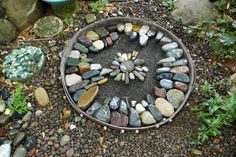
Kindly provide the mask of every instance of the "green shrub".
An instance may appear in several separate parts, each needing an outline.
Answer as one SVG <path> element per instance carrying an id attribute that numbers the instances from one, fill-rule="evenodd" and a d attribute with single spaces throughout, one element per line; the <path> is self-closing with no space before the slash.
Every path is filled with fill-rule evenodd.
<path id="1" fill-rule="evenodd" d="M 169 10 L 172 11 L 176 9 L 176 0 L 166 0 L 162 2 L 162 6 L 163 6 Z"/>
<path id="2" fill-rule="evenodd" d="M 223 96 L 216 91 L 213 87 L 213 86 L 206 82 L 201 86 L 200 91 L 203 91 L 204 96 L 205 95 L 210 95 L 210 98 L 199 105 L 199 107 L 194 106 L 193 110 L 198 112 L 198 116 L 202 122 L 199 128 L 198 127 L 197 139 L 195 139 L 192 143 L 197 145 L 202 144 L 210 138 L 216 136 L 221 135 L 221 128 L 225 126 L 230 126 L 230 123 L 236 120 L 236 94 L 232 93 L 228 93 L 228 95 L 227 96 Z"/>
<path id="3" fill-rule="evenodd" d="M 12 99 L 13 97 L 13 103 L 8 105 L 8 107 L 10 110 L 10 115 L 11 115 L 15 112 L 20 113 L 18 114 L 23 114 L 27 112 L 28 110 L 27 101 L 26 103 L 26 99 L 23 95 L 22 97 L 23 90 L 23 86 L 20 84 L 18 84 L 17 87 L 13 93 Z"/>

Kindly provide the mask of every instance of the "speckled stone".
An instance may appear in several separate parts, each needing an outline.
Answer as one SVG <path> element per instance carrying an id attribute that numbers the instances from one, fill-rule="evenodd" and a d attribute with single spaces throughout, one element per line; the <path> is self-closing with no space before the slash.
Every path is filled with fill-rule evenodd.
<path id="1" fill-rule="evenodd" d="M 176 59 L 180 59 L 183 55 L 183 50 L 181 49 L 174 49 L 172 50 L 168 52 L 167 51 L 167 56 L 170 57 L 175 57 Z"/>
<path id="2" fill-rule="evenodd" d="M 95 101 L 88 109 L 86 112 L 88 115 L 93 116 L 102 105 L 103 104 L 98 103 L 100 102 Z"/>
<path id="3" fill-rule="evenodd" d="M 173 73 L 188 73 L 189 72 L 189 68 L 186 66 L 178 66 L 176 67 L 175 67 L 170 70 L 172 74 Z"/>
<path id="4" fill-rule="evenodd" d="M 180 105 L 184 99 L 184 97 L 185 97 L 183 92 L 177 89 L 171 89 L 173 90 L 169 90 L 167 93 L 167 100 L 173 105 L 175 109 L 179 108 Z"/>
<path id="5" fill-rule="evenodd" d="M 157 76 L 156 78 L 158 82 L 160 80 L 162 79 L 166 79 L 171 80 L 173 78 L 173 74 L 171 73 L 162 73 L 158 75 Z"/>
<path id="6" fill-rule="evenodd" d="M 104 38 L 108 36 L 109 34 L 109 32 L 107 31 L 105 27 L 98 27 L 93 30 L 101 37 L 99 38 Z"/>
<path id="7" fill-rule="evenodd" d="M 173 81 L 165 79 L 161 79 L 163 80 L 160 80 L 160 86 L 168 90 L 173 88 Z"/>
<path id="8" fill-rule="evenodd" d="M 108 105 L 103 105 L 103 106 L 99 108 L 97 112 L 95 114 L 95 118 L 97 118 L 99 120 L 103 122 L 109 123 L 110 121 L 110 113 L 111 115 L 110 110 Z"/>
<path id="9" fill-rule="evenodd" d="M 173 64 L 173 66 L 186 66 L 188 63 L 187 59 L 182 59 L 175 61 Z"/>
<path id="10" fill-rule="evenodd" d="M 110 123 L 113 125 L 119 126 L 123 126 L 124 127 L 128 125 L 128 123 L 129 119 L 127 115 L 114 111 L 112 112 L 111 113 Z"/>

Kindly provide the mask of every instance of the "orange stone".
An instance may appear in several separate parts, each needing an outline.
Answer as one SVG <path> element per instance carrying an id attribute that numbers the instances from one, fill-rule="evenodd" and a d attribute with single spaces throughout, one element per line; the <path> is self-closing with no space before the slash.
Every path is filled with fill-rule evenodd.
<path id="1" fill-rule="evenodd" d="M 90 70 L 90 64 L 86 62 L 81 62 L 81 64 L 80 62 L 78 66 L 79 68 L 80 74 L 82 74 Z"/>
<path id="2" fill-rule="evenodd" d="M 189 68 L 186 66 L 179 66 L 172 68 L 170 72 L 175 73 L 188 73 L 189 72 Z"/>
<path id="3" fill-rule="evenodd" d="M 98 86 L 93 86 L 95 87 L 92 87 L 82 95 L 80 97 L 77 104 L 82 110 L 86 110 L 91 104 L 94 100 L 98 94 L 99 88 Z"/>
<path id="4" fill-rule="evenodd" d="M 141 27 L 140 25 L 135 25 L 137 24 L 133 25 L 133 26 L 132 30 L 136 32 L 140 32 L 139 31 Z"/>

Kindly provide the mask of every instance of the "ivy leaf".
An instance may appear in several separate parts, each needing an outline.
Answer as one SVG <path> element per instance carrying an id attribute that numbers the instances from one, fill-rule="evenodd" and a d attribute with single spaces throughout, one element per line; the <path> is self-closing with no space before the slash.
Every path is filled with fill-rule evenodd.
<path id="1" fill-rule="evenodd" d="M 220 37 L 220 42 L 223 43 L 223 44 L 228 46 L 234 44 L 236 40 L 235 37 L 231 36 L 227 34 L 221 34 Z"/>
<path id="2" fill-rule="evenodd" d="M 236 28 L 236 21 L 234 20 L 232 24 L 233 27 Z"/>

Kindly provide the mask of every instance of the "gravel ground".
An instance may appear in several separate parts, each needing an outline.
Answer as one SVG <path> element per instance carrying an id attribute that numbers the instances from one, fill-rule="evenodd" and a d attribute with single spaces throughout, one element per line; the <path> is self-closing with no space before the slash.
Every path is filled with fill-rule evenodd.
<path id="1" fill-rule="evenodd" d="M 47 61 L 43 71 L 29 82 L 26 83 L 28 88 L 27 92 L 30 96 L 36 87 L 42 86 L 47 90 L 51 100 L 50 106 L 44 108 L 37 105 L 32 95 L 30 98 L 34 112 L 38 110 L 43 111 L 43 115 L 39 117 L 33 116 L 26 129 L 19 128 L 28 135 L 33 135 L 37 137 L 37 156 L 66 156 L 66 152 L 74 151 L 74 156 L 103 156 L 107 157 L 114 156 L 162 156 L 166 157 L 171 156 L 194 156 L 193 151 L 197 149 L 201 151 L 202 156 L 236 156 L 236 126 L 228 127 L 223 128 L 223 132 L 222 136 L 211 139 L 201 147 L 195 148 L 190 143 L 195 136 L 199 123 L 196 115 L 191 110 L 192 105 L 200 103 L 203 97 L 195 90 L 191 95 L 188 104 L 175 118 L 171 124 L 165 125 L 158 129 L 142 131 L 138 134 L 134 132 L 126 132 L 122 134 L 118 131 L 109 129 L 105 131 L 102 127 L 91 121 L 79 117 L 79 115 L 73 112 L 73 116 L 68 119 L 63 118 L 62 113 L 63 108 L 70 107 L 62 88 L 59 69 L 60 61 L 60 55 L 65 45 L 72 36 L 73 32 L 61 38 L 55 39 L 56 43 L 52 42 L 39 41 L 31 43 L 25 43 L 37 46 L 49 46 L 50 52 L 47 56 Z M 230 71 L 224 65 L 224 60 L 217 60 L 213 53 L 203 41 L 189 36 L 183 32 L 183 27 L 181 23 L 175 22 L 167 11 L 152 2 L 142 1 L 139 3 L 124 3 L 114 4 L 118 7 L 114 12 L 109 14 L 110 17 L 118 15 L 117 10 L 121 11 L 124 16 L 139 17 L 147 20 L 151 20 L 169 30 L 181 39 L 189 50 L 195 63 L 197 76 L 197 85 L 206 80 L 210 82 L 217 82 L 230 75 Z M 62 147 L 59 145 L 60 138 L 65 134 L 70 136 L 70 140 L 68 144 Z M 83 18 L 87 10 L 83 10 L 76 16 Z M 72 130 L 68 129 L 69 124 L 76 124 L 76 128 Z M 99 13 L 97 20 L 109 17 Z M 86 24 L 83 19 L 78 27 L 84 27 Z M 15 47 L 12 44 L 9 48 Z"/>

